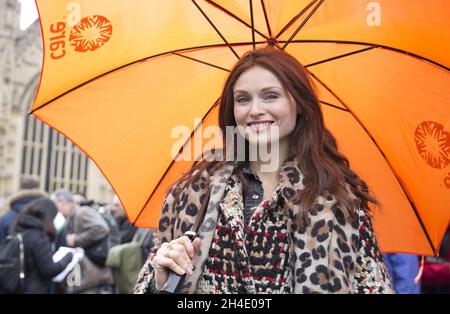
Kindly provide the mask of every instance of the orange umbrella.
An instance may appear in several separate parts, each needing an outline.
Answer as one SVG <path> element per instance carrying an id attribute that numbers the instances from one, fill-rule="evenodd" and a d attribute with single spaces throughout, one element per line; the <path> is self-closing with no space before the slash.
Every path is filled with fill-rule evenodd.
<path id="1" fill-rule="evenodd" d="M 147 0 L 121 1 L 92 0 L 66 1 L 37 0 L 43 37 L 44 59 L 39 89 L 31 111 L 40 120 L 67 136 L 96 163 L 119 196 L 131 222 L 141 227 L 156 227 L 166 187 L 191 165 L 191 161 L 173 161 L 171 152 L 181 152 L 186 141 L 170 137 L 175 126 L 183 126 L 196 137 L 202 131 L 193 124 L 195 116 L 201 118 L 204 127 L 217 124 L 217 101 L 230 68 L 243 53 L 276 39 L 280 47 L 298 58 L 307 68 L 317 86 L 327 126 L 336 136 L 341 151 L 348 156 L 352 167 L 367 183 L 381 203 L 380 208 L 373 208 L 375 228 L 382 250 L 386 252 L 408 252 L 427 255 L 436 254 L 450 217 L 450 3 L 446 0 L 423 1 L 297 0 L 230 1 L 226 0 Z M 189 133 L 185 150 L 189 147 Z"/>

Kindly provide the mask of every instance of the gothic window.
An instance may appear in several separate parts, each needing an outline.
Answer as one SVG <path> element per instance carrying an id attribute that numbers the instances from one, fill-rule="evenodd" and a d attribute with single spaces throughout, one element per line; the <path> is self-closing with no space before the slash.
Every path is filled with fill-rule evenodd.
<path id="1" fill-rule="evenodd" d="M 27 115 L 25 120 L 21 168 L 21 177 L 32 177 L 40 181 L 45 190 L 50 193 L 60 188 L 66 189 L 73 193 L 78 192 L 86 194 L 87 189 L 88 169 L 88 157 L 71 142 L 61 134 L 54 130 L 48 127 L 33 116 Z"/>

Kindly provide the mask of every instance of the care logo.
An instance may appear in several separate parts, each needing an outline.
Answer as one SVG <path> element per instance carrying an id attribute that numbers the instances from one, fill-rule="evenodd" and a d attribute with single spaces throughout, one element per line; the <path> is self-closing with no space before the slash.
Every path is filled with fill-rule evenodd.
<path id="1" fill-rule="evenodd" d="M 436 169 L 444 169 L 450 165 L 450 136 L 449 132 L 445 131 L 442 124 L 432 121 L 424 121 L 418 125 L 415 131 L 415 138 L 416 146 L 420 155 L 429 166 Z M 447 188 L 450 189 L 450 173 L 449 171 L 444 179 L 444 183 Z"/>
<path id="2" fill-rule="evenodd" d="M 110 22 L 106 17 L 98 15 L 94 15 L 83 18 L 80 22 L 73 27 L 69 39 L 70 45 L 75 46 L 75 51 L 80 52 L 93 51 L 99 48 L 105 44 L 111 37 L 112 33 L 112 26 Z"/>
<path id="3" fill-rule="evenodd" d="M 108 42 L 112 35 L 112 24 L 107 17 L 100 15 L 89 15 L 81 18 L 81 7 L 79 3 L 75 2 L 69 2 L 66 7 L 68 14 L 62 20 L 50 25 L 49 47 L 50 53 L 50 57 L 55 60 L 63 58 L 66 54 L 67 45 L 73 46 L 75 52 L 91 52 L 96 50 L 103 46 Z M 67 30 L 67 26 L 72 28 Z"/>

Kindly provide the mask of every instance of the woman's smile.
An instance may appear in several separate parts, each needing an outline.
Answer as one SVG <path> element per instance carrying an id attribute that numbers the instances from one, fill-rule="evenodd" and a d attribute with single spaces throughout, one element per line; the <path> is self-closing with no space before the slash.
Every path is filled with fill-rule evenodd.
<path id="1" fill-rule="evenodd" d="M 271 128 L 271 126 L 275 124 L 275 122 L 274 121 L 266 120 L 259 120 L 255 121 L 252 121 L 246 124 L 249 126 L 252 132 L 253 131 L 258 133 L 264 131 L 265 131 Z"/>

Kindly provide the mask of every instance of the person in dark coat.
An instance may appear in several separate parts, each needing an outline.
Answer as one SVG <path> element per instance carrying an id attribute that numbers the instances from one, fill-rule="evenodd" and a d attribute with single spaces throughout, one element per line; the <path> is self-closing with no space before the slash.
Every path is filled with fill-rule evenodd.
<path id="1" fill-rule="evenodd" d="M 21 293 L 32 294 L 46 294 L 54 292 L 54 286 L 51 279 L 62 272 L 72 260 L 72 253 L 68 253 L 59 261 L 55 263 L 52 258 L 53 254 L 52 244 L 56 237 L 56 231 L 53 224 L 53 220 L 58 210 L 55 204 L 48 197 L 41 197 L 31 202 L 22 210 L 11 228 L 11 234 L 20 233 L 23 235 L 25 266 L 25 282 Z"/>
<path id="2" fill-rule="evenodd" d="M 17 217 L 21 210 L 33 200 L 37 198 L 45 195 L 45 193 L 39 190 L 39 182 L 33 179 L 24 179 L 21 183 L 19 191 L 16 193 L 9 199 L 8 204 L 9 209 L 0 219 L 0 242 L 7 237 L 11 226 Z"/>

